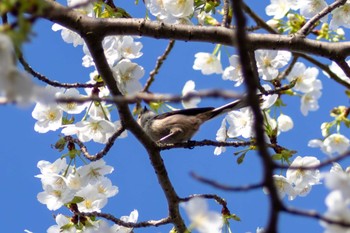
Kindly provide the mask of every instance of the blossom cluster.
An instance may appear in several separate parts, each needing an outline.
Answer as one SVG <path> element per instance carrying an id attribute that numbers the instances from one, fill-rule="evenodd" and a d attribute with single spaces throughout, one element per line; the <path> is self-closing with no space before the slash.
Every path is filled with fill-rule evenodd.
<path id="1" fill-rule="evenodd" d="M 120 126 L 120 121 L 112 121 L 110 113 L 110 106 L 104 102 L 92 102 L 84 104 L 79 104 L 73 101 L 68 101 L 64 104 L 51 101 L 47 101 L 47 98 L 42 98 L 37 103 L 33 111 L 32 115 L 37 121 L 34 128 L 37 132 L 44 133 L 61 129 L 64 135 L 76 135 L 80 141 L 85 142 L 92 140 L 99 143 L 105 144 L 112 135 Z M 108 63 L 111 68 L 116 83 L 120 91 L 125 95 L 132 95 L 141 91 L 142 86 L 139 80 L 144 74 L 144 69 L 139 65 L 131 61 L 142 56 L 142 42 L 135 42 L 133 37 L 129 36 L 107 36 L 102 42 L 104 53 Z M 110 95 L 108 88 L 104 86 L 100 87 L 86 88 L 86 95 L 80 94 L 78 90 L 71 88 L 66 90 L 62 88 L 46 87 L 54 98 L 67 99 L 81 98 L 91 96 L 106 97 Z M 82 65 L 85 67 L 94 67 L 95 65 L 92 57 L 86 45 L 80 36 L 74 32 L 55 23 L 51 28 L 55 31 L 61 30 L 61 34 L 64 41 L 68 43 L 73 43 L 74 46 L 83 45 L 83 51 L 85 55 L 82 59 Z M 77 10 L 91 17 L 96 17 L 92 3 L 82 5 Z M 102 82 L 100 77 L 96 69 L 90 75 L 90 80 L 86 83 L 93 84 Z M 76 122 L 69 120 L 74 118 L 63 117 L 64 113 L 71 114 L 81 114 L 85 109 L 85 113 L 81 120 Z M 74 6 L 86 1 L 75 0 L 77 1 L 68 1 L 68 6 Z M 121 138 L 126 136 L 125 132 Z"/>
<path id="2" fill-rule="evenodd" d="M 254 129 L 254 115 L 249 107 L 245 107 L 238 110 L 231 111 L 227 115 L 223 120 L 220 127 L 217 132 L 216 136 L 216 140 L 222 142 L 226 141 L 231 138 L 236 138 L 241 137 L 245 139 L 249 139 L 255 136 Z M 273 95 L 263 96 L 261 106 L 264 112 L 265 122 L 265 126 L 266 132 L 277 132 L 277 135 L 282 132 L 286 132 L 292 129 L 294 125 L 292 118 L 287 115 L 281 113 L 277 118 L 278 119 L 273 119 L 266 110 L 270 108 L 277 100 L 277 95 Z M 225 147 L 216 147 L 214 153 L 216 155 L 218 155 L 225 151 Z M 265 84 L 263 86 L 266 90 L 270 90 L 271 88 L 269 85 Z M 268 135 L 266 135 L 266 140 L 269 141 Z M 227 128 L 227 124 L 230 126 Z"/>
<path id="3" fill-rule="evenodd" d="M 108 142 L 109 138 L 121 127 L 120 121 L 112 121 L 111 106 L 104 101 L 78 102 L 73 100 L 89 97 L 108 97 L 110 93 L 107 87 L 100 85 L 90 88 L 85 88 L 85 94 L 80 93 L 76 88 L 64 88 L 48 86 L 44 88 L 40 98 L 35 99 L 36 103 L 32 115 L 36 122 L 34 128 L 36 132 L 43 133 L 59 130 L 65 135 L 76 135 L 81 142 L 93 141 L 104 144 Z M 119 191 L 106 176 L 112 172 L 113 168 L 105 164 L 102 159 L 79 167 L 67 163 L 65 158 L 61 158 L 52 163 L 45 161 L 39 161 L 38 166 L 41 172 L 37 177 L 41 179 L 43 190 L 37 197 L 40 202 L 46 205 L 49 210 L 56 210 L 64 206 L 76 205 L 79 212 L 85 213 L 98 212 L 107 204 L 108 198 L 115 196 Z M 141 91 L 142 86 L 139 80 L 144 74 L 144 68 L 131 61 L 142 56 L 142 43 L 134 41 L 135 37 L 127 36 L 108 36 L 102 42 L 105 56 L 112 71 L 117 86 L 124 95 L 132 95 Z M 59 213 L 56 217 L 56 224 L 48 229 L 48 233 L 69 232 L 120 232 L 127 233 L 133 230 L 117 225 L 109 226 L 107 222 L 101 219 L 89 218 L 77 222 L 72 218 Z M 95 70 L 91 74 L 87 84 L 104 84 L 96 69 L 93 59 L 83 39 L 76 33 L 55 23 L 52 28 L 55 32 L 60 30 L 63 40 L 76 46 L 83 45 L 83 51 L 85 55 L 82 59 L 82 66 L 87 67 L 95 67 Z M 74 8 L 91 17 L 97 17 L 92 3 L 85 4 L 85 1 L 77 0 L 68 2 L 68 6 L 82 5 Z M 139 214 L 135 209 L 130 215 L 121 217 L 124 222 L 136 222 Z M 126 136 L 126 131 L 120 135 L 120 139 Z M 81 119 L 77 120 L 82 113 Z"/>
<path id="4" fill-rule="evenodd" d="M 111 180 L 105 176 L 112 173 L 114 169 L 106 164 L 104 160 L 95 161 L 83 166 L 77 167 L 73 165 L 67 164 L 66 158 L 59 158 L 53 163 L 46 161 L 40 161 L 37 163 L 41 173 L 35 177 L 40 178 L 43 189 L 44 190 L 37 195 L 39 202 L 46 205 L 49 210 L 57 210 L 65 205 L 76 204 L 78 211 L 83 213 L 98 212 L 107 204 L 108 198 L 115 196 L 118 192 L 118 187 L 112 185 Z M 62 228 L 67 230 L 63 232 L 74 232 L 78 226 L 71 221 L 69 218 L 61 214 L 56 216 L 56 221 L 58 225 L 50 227 L 49 232 L 61 232 Z M 84 232 L 102 232 L 100 231 L 92 231 L 98 229 L 102 223 L 102 221 L 94 221 L 87 219 L 90 223 L 83 224 L 86 229 Z M 136 222 L 138 214 L 135 210 L 129 220 Z M 128 229 L 120 232 L 130 232 L 132 229 Z M 120 226 L 111 226 L 115 228 Z M 88 228 L 93 228 L 88 230 Z"/>
<path id="5" fill-rule="evenodd" d="M 157 19 L 162 21 L 166 23 L 172 23 L 170 24 L 179 23 L 186 23 L 184 24 L 190 23 L 189 19 L 192 14 L 193 14 L 194 10 L 194 1 L 192 0 L 179 1 L 165 0 L 145 0 L 145 4 L 150 13 L 156 17 L 157 17 Z"/>
<path id="6" fill-rule="evenodd" d="M 281 19 L 285 16 L 292 10 L 296 11 L 299 10 L 300 14 L 307 19 L 310 19 L 323 10 L 329 6 L 325 0 L 305 0 L 301 1 L 287 0 L 271 0 L 271 4 L 267 6 L 265 10 L 267 15 L 271 16 L 275 19 Z M 350 28 L 350 17 L 348 13 L 350 8 L 350 1 L 347 1 L 345 4 L 337 8 L 331 12 L 332 17 L 329 23 L 329 29 L 335 30 L 339 27 L 343 27 Z M 324 22 L 328 22 L 328 16 L 325 16 L 320 20 Z"/>
<path id="7" fill-rule="evenodd" d="M 343 124 L 347 127 L 349 127 L 350 121 L 348 118 L 348 107 L 344 106 L 339 106 L 331 110 L 330 116 L 334 118 L 334 120 L 329 122 L 325 122 L 321 124 L 321 132 L 324 139 L 313 139 L 309 141 L 308 146 L 315 148 L 320 148 L 322 152 L 329 156 L 342 155 L 348 151 L 350 147 L 350 141 L 347 136 L 340 133 L 341 125 Z"/>
<path id="8" fill-rule="evenodd" d="M 326 187 L 331 190 L 325 199 L 325 203 L 327 207 L 327 211 L 324 215 L 327 219 L 346 224 L 350 224 L 350 180 L 349 167 L 344 170 L 338 163 L 334 163 L 329 173 L 324 174 L 325 183 Z M 344 232 L 348 231 L 348 227 L 344 227 L 339 224 L 332 224 L 321 220 L 321 225 L 325 228 L 325 232 L 333 233 L 338 232 Z"/>
<path id="9" fill-rule="evenodd" d="M 289 200 L 294 200 L 298 196 L 306 196 L 311 190 L 313 185 L 320 184 L 320 177 L 321 179 L 320 173 L 318 169 L 310 169 L 313 167 L 317 166 L 321 163 L 317 158 L 310 156 L 300 157 L 302 156 L 297 156 L 291 164 L 290 167 L 286 172 L 286 176 L 280 175 L 275 175 L 273 176 L 276 188 L 281 199 L 287 195 Z"/>
<path id="10" fill-rule="evenodd" d="M 20 106 L 25 106 L 32 103 L 43 95 L 43 88 L 35 85 L 26 73 L 20 71 L 14 62 L 14 55 L 15 57 L 14 46 L 10 38 L 7 34 L 0 33 L 0 93 L 0 102 L 9 103 L 14 103 Z"/>

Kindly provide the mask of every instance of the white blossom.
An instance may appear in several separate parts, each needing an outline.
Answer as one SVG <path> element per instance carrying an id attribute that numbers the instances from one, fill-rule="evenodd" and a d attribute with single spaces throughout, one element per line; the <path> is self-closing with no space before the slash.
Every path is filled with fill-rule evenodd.
<path id="1" fill-rule="evenodd" d="M 133 210 L 130 214 L 129 216 L 122 216 L 120 219 L 125 222 L 136 223 L 138 219 L 138 212 L 137 210 Z M 112 232 L 115 233 L 128 233 L 132 232 L 133 228 L 128 228 L 115 224 L 111 227 Z"/>
<path id="2" fill-rule="evenodd" d="M 77 204 L 79 211 L 84 212 L 92 212 L 97 211 L 95 212 L 100 212 L 103 207 L 107 204 L 107 200 L 106 196 L 101 194 L 98 192 L 98 188 L 94 185 L 90 184 L 87 184 L 86 186 L 79 190 L 76 194 L 76 195 L 85 199 L 81 202 L 77 203 Z"/>
<path id="3" fill-rule="evenodd" d="M 108 140 L 111 135 L 115 132 L 115 127 L 113 123 L 107 120 L 90 116 L 87 120 L 81 121 L 75 124 L 76 129 L 75 133 L 77 134 L 79 140 L 83 142 L 86 142 L 92 140 L 99 143 L 105 144 Z"/>
<path id="4" fill-rule="evenodd" d="M 226 118 L 224 118 L 221 123 L 221 125 L 216 134 L 216 140 L 220 142 L 225 142 L 227 138 L 227 133 L 226 122 Z M 214 151 L 215 156 L 216 155 L 219 155 L 227 150 L 225 149 L 227 148 L 220 146 L 222 147 L 216 147 Z"/>
<path id="5" fill-rule="evenodd" d="M 223 225 L 223 219 L 221 215 L 221 214 L 211 211 L 208 210 L 208 206 L 206 200 L 202 198 L 198 197 L 195 197 L 190 199 L 187 203 L 182 203 L 181 205 L 185 210 L 191 222 L 191 225 L 201 233 L 221 233 Z"/>
<path id="6" fill-rule="evenodd" d="M 298 1 L 298 5 L 300 8 L 300 14 L 306 18 L 308 19 L 313 17 L 324 9 L 328 6 L 326 2 L 323 0 L 300 0 Z M 326 17 L 321 18 L 321 21 L 327 22 L 328 18 L 328 16 L 324 16 Z"/>
<path id="7" fill-rule="evenodd" d="M 256 50 L 255 52 L 255 56 L 257 64 L 259 74 L 262 78 L 263 80 L 267 80 L 267 81 L 275 79 L 278 75 L 279 71 L 277 70 L 288 64 L 289 61 L 291 57 L 291 53 L 286 51 L 266 50 Z"/>
<path id="8" fill-rule="evenodd" d="M 163 21 L 164 23 L 175 24 L 191 24 L 190 20 L 189 22 L 189 18 L 194 12 L 194 1 L 192 0 L 177 1 L 167 0 L 145 0 L 145 4 L 146 6 L 149 10 L 151 14 L 157 17 L 157 19 Z"/>
<path id="9" fill-rule="evenodd" d="M 38 192 L 37 198 L 39 202 L 46 205 L 49 210 L 56 210 L 63 206 L 66 203 L 72 200 L 74 196 L 75 192 L 74 192 L 65 185 L 58 189 L 53 187 L 52 185 L 45 185 L 44 187 L 44 191 L 39 193 Z"/>
<path id="10" fill-rule="evenodd" d="M 314 111 L 318 110 L 319 106 L 318 104 L 318 100 L 321 96 L 322 95 L 321 91 L 317 90 L 313 90 L 313 91 L 306 93 L 302 96 L 301 101 L 301 108 L 300 106 L 301 111 L 304 116 L 307 116 L 309 111 Z"/>
<path id="11" fill-rule="evenodd" d="M 265 11 L 268 16 L 272 16 L 276 19 L 280 19 L 284 17 L 289 11 L 291 9 L 296 9 L 296 0 L 270 0 L 271 2 L 271 4 L 266 7 L 265 10 Z"/>
<path id="12" fill-rule="evenodd" d="M 105 97 L 110 95 L 110 92 L 107 86 L 103 85 L 105 86 L 98 87 L 98 96 L 101 97 Z M 90 79 L 91 80 L 86 83 L 91 84 L 96 84 L 96 79 L 100 78 L 97 76 L 99 75 L 97 70 L 95 70 L 89 74 Z M 90 96 L 93 94 L 97 95 L 96 94 L 91 92 L 95 89 L 91 88 L 84 88 L 84 89 L 88 96 Z"/>
<path id="13" fill-rule="evenodd" d="M 195 89 L 195 82 L 192 80 L 190 80 L 185 83 L 185 84 L 182 91 L 182 96 L 184 96 L 190 93 L 197 93 L 197 91 Z M 195 97 L 197 98 L 191 98 L 190 100 L 186 101 L 182 101 L 182 104 L 184 108 L 196 108 L 198 103 L 202 100 L 201 99 L 200 97 Z"/>
<path id="14" fill-rule="evenodd" d="M 78 114 L 82 112 L 87 106 L 88 103 L 79 103 L 75 102 L 71 101 L 73 102 L 64 103 L 60 103 L 59 106 L 61 109 L 70 114 Z M 62 99 L 69 98 L 75 98 L 77 99 L 85 97 L 86 96 L 81 95 L 77 89 L 72 88 L 65 90 L 65 93 L 59 93 L 57 96 L 57 97 Z"/>
<path id="15" fill-rule="evenodd" d="M 42 160 L 37 163 L 37 167 L 41 170 L 40 171 L 43 175 L 50 174 L 59 174 L 64 170 L 66 169 L 68 165 L 67 166 L 66 158 L 59 158 L 53 163 L 52 163 L 48 161 Z M 35 176 L 39 178 L 41 177 L 39 176 Z"/>
<path id="16" fill-rule="evenodd" d="M 293 67 L 287 78 L 290 82 L 296 80 L 296 84 L 293 88 L 294 90 L 304 92 L 302 93 L 307 93 L 315 89 L 320 89 L 314 86 L 319 84 L 316 82 L 315 81 L 318 74 L 318 69 L 311 67 L 306 68 L 305 64 L 300 62 L 297 62 Z"/>
<path id="17" fill-rule="evenodd" d="M 98 193 L 105 196 L 107 198 L 109 198 L 115 196 L 119 191 L 118 187 L 117 186 L 113 186 L 111 180 L 106 177 L 103 177 L 97 181 L 98 182 L 93 185 L 97 187 L 97 189 Z"/>
<path id="18" fill-rule="evenodd" d="M 143 67 L 139 66 L 138 64 L 134 63 L 127 59 L 122 59 L 116 66 L 112 67 L 113 74 L 119 89 L 123 94 L 132 95 L 137 93 L 141 91 L 142 90 L 142 86 L 140 82 L 139 83 L 139 79 L 143 77 L 144 73 L 144 71 Z"/>
<path id="19" fill-rule="evenodd" d="M 235 55 L 232 55 L 229 59 L 230 66 L 226 67 L 222 75 L 222 79 L 225 80 L 231 80 L 235 82 L 236 82 L 234 86 L 236 87 L 241 85 L 244 81 L 244 78 L 242 74 L 242 67 L 240 64 L 239 60 L 239 56 Z"/>
<path id="20" fill-rule="evenodd" d="M 345 4 L 337 8 L 332 11 L 332 18 L 330 22 L 329 27 L 332 30 L 336 30 L 338 27 L 343 26 L 347 28 L 349 28 L 350 26 L 350 13 L 349 15 L 350 9 L 350 2 L 347 1 Z"/>
<path id="21" fill-rule="evenodd" d="M 325 139 L 323 143 L 325 147 L 325 151 L 329 154 L 331 155 L 335 153 L 342 154 L 346 152 L 350 146 L 350 140 L 345 136 L 341 134 L 337 133 L 336 133 L 329 136 Z"/>
<path id="22" fill-rule="evenodd" d="M 336 62 L 332 61 L 331 65 L 329 67 L 330 70 L 334 73 L 341 79 L 346 82 L 350 84 L 350 79 L 344 72 L 337 64 Z M 346 61 L 347 65 L 350 65 L 350 60 L 348 60 Z M 328 77 L 329 77 L 329 74 L 326 72 L 322 72 Z"/>
<path id="23" fill-rule="evenodd" d="M 223 72 L 222 70 L 222 66 L 219 57 L 220 52 L 218 56 L 208 53 L 200 52 L 195 54 L 195 59 L 193 67 L 194 70 L 199 70 L 201 71 L 203 75 L 217 74 L 221 74 Z"/>
<path id="24" fill-rule="evenodd" d="M 106 175 L 112 173 L 114 169 L 114 168 L 106 164 L 104 160 L 100 159 L 100 160 L 95 161 L 83 166 L 78 168 L 77 170 L 80 175 L 82 179 L 82 183 L 85 184 L 92 183 L 92 184 L 96 183 Z"/>
<path id="25" fill-rule="evenodd" d="M 64 214 L 57 214 L 55 218 L 55 220 L 57 224 L 52 226 L 47 229 L 47 233 L 76 233 L 76 228 L 72 225 L 71 227 L 67 228 L 65 228 L 62 232 L 62 227 L 65 226 L 67 226 L 67 224 L 71 223 L 71 218 L 63 215 Z"/>
<path id="26" fill-rule="evenodd" d="M 103 50 L 108 63 L 111 67 L 115 65 L 119 62 L 121 58 L 121 54 L 119 46 L 120 42 L 120 37 L 118 36 L 108 36 L 103 39 L 102 44 Z M 82 64 L 85 68 L 86 67 L 94 66 L 95 64 L 92 57 L 90 52 L 86 44 L 84 44 L 83 49 L 83 53 L 84 51 L 85 55 L 82 59 Z"/>
<path id="27" fill-rule="evenodd" d="M 261 105 L 261 109 L 267 109 L 274 105 L 278 98 L 278 95 L 276 94 L 272 94 L 274 95 L 262 95 L 261 97 L 262 101 Z M 262 87 L 267 91 L 272 90 L 271 86 L 268 84 L 263 84 Z M 258 94 L 260 94 L 260 91 L 258 91 Z"/>
<path id="28" fill-rule="evenodd" d="M 292 184 L 296 194 L 300 196 L 304 196 L 310 192 L 312 186 L 320 183 L 320 173 L 318 169 L 300 169 L 302 168 L 295 169 L 291 169 L 291 168 L 287 170 L 286 175 L 287 180 Z M 321 163 L 320 162 L 317 158 L 311 156 L 307 156 L 303 157 L 299 156 L 294 159 L 294 160 L 290 166 L 293 167 L 313 167 L 317 166 Z"/>
<path id="29" fill-rule="evenodd" d="M 280 199 L 282 199 L 287 195 L 289 200 L 293 200 L 297 194 L 296 194 L 292 185 L 287 178 L 281 175 L 273 175 L 274 183 L 279 195 Z M 268 193 L 267 189 L 265 187 L 263 192 Z"/>
<path id="30" fill-rule="evenodd" d="M 75 47 L 84 43 L 84 41 L 80 36 L 79 34 L 56 23 L 52 25 L 52 29 L 53 31 L 57 31 L 61 30 L 61 35 L 63 40 L 67 43 L 72 43 L 74 47 Z M 94 16 L 93 8 L 93 4 L 89 3 L 87 4 L 86 0 L 67 0 L 67 2 L 69 7 L 74 7 L 75 10 L 79 11 L 79 13 L 92 17 Z M 82 5 L 78 8 L 74 6 L 80 5 L 80 3 Z"/>
<path id="31" fill-rule="evenodd" d="M 292 118 L 286 115 L 282 114 L 277 118 L 278 131 L 279 130 L 281 132 L 286 132 L 292 129 L 294 125 Z"/>
<path id="32" fill-rule="evenodd" d="M 325 201 L 328 208 L 327 212 L 324 215 L 326 218 L 332 220 L 346 223 L 350 223 L 350 210 L 348 206 L 347 202 L 343 197 L 340 191 L 333 191 L 327 196 Z M 325 232 L 328 233 L 342 233 L 340 232 L 348 233 L 349 231 L 347 227 L 344 227 L 338 224 L 332 224 L 322 221 L 321 220 L 321 225 L 325 228 Z"/>
<path id="33" fill-rule="evenodd" d="M 79 34 L 60 25 L 56 23 L 52 25 L 52 30 L 56 32 L 60 30 L 61 30 L 61 36 L 64 42 L 65 41 L 67 43 L 72 43 L 74 47 L 77 47 L 78 45 L 82 45 L 84 44 L 84 40 L 81 38 Z"/>
<path id="34" fill-rule="evenodd" d="M 37 103 L 32 113 L 32 117 L 38 121 L 35 123 L 34 130 L 40 133 L 45 133 L 49 131 L 54 131 L 58 129 L 62 126 L 62 122 L 63 112 L 60 107 L 56 104 L 52 104 L 48 105 Z"/>
<path id="35" fill-rule="evenodd" d="M 164 7 L 167 13 L 175 17 L 180 18 L 187 17 L 193 14 L 194 8 L 194 1 L 192 0 L 162 0 L 163 4 Z"/>
<path id="36" fill-rule="evenodd" d="M 228 136 L 233 138 L 241 136 L 244 138 L 248 138 L 252 137 L 254 132 L 253 129 L 253 115 L 250 109 L 251 108 L 242 108 L 242 109 L 235 111 L 233 111 L 229 112 L 226 118 L 229 125 L 229 130 L 228 128 L 227 134 Z"/>
<path id="37" fill-rule="evenodd" d="M 140 52 L 143 46 L 141 42 L 134 42 L 134 38 L 130 36 L 123 36 L 119 42 L 119 47 L 120 53 L 123 58 L 129 59 L 133 59 L 141 57 L 143 53 L 141 52 Z"/>
<path id="38" fill-rule="evenodd" d="M 335 163 L 334 163 L 329 173 L 324 174 L 326 188 L 327 187 L 332 190 L 339 190 L 341 194 L 345 199 L 349 199 L 350 197 L 350 174 L 343 170 L 341 166 L 339 164 Z"/>
<path id="39" fill-rule="evenodd" d="M 0 96 L 3 96 L 7 102 L 14 103 L 20 105 L 25 106 L 31 103 L 36 99 L 38 87 L 36 87 L 32 81 L 27 75 L 27 74 L 22 72 L 17 69 L 14 65 L 9 67 L 1 67 L 0 63 Z"/>

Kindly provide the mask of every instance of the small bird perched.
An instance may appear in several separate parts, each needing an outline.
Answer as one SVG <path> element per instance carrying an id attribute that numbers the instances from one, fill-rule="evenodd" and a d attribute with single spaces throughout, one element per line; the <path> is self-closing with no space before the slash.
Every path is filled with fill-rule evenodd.
<path id="1" fill-rule="evenodd" d="M 247 99 L 243 98 L 232 102 L 217 108 L 211 107 L 197 108 L 193 108 L 173 111 L 161 114 L 157 114 L 149 110 L 145 107 L 138 116 L 138 123 L 153 141 L 164 143 L 175 143 L 189 141 L 192 137 L 199 129 L 202 124 L 207 121 L 222 114 L 230 111 L 248 106 Z"/>

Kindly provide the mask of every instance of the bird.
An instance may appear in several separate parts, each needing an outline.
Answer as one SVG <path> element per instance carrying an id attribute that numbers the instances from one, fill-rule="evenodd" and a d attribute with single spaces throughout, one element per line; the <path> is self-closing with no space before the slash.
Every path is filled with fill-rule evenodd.
<path id="1" fill-rule="evenodd" d="M 146 107 L 140 112 L 137 122 L 151 139 L 156 142 L 170 144 L 190 141 L 191 139 L 203 123 L 220 115 L 237 109 L 243 108 L 248 106 L 247 98 L 242 98 L 216 108 L 210 107 L 192 108 L 172 111 L 160 114 L 157 114 Z"/>

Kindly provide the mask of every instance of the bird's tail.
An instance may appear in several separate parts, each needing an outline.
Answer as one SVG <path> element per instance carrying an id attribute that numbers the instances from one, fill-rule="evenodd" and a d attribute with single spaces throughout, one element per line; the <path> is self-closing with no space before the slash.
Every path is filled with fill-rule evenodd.
<path id="1" fill-rule="evenodd" d="M 211 111 L 211 114 L 210 119 L 222 114 L 229 112 L 233 110 L 235 110 L 249 106 L 247 98 L 245 97 L 246 98 L 239 99 L 222 106 L 214 109 L 214 110 Z"/>

